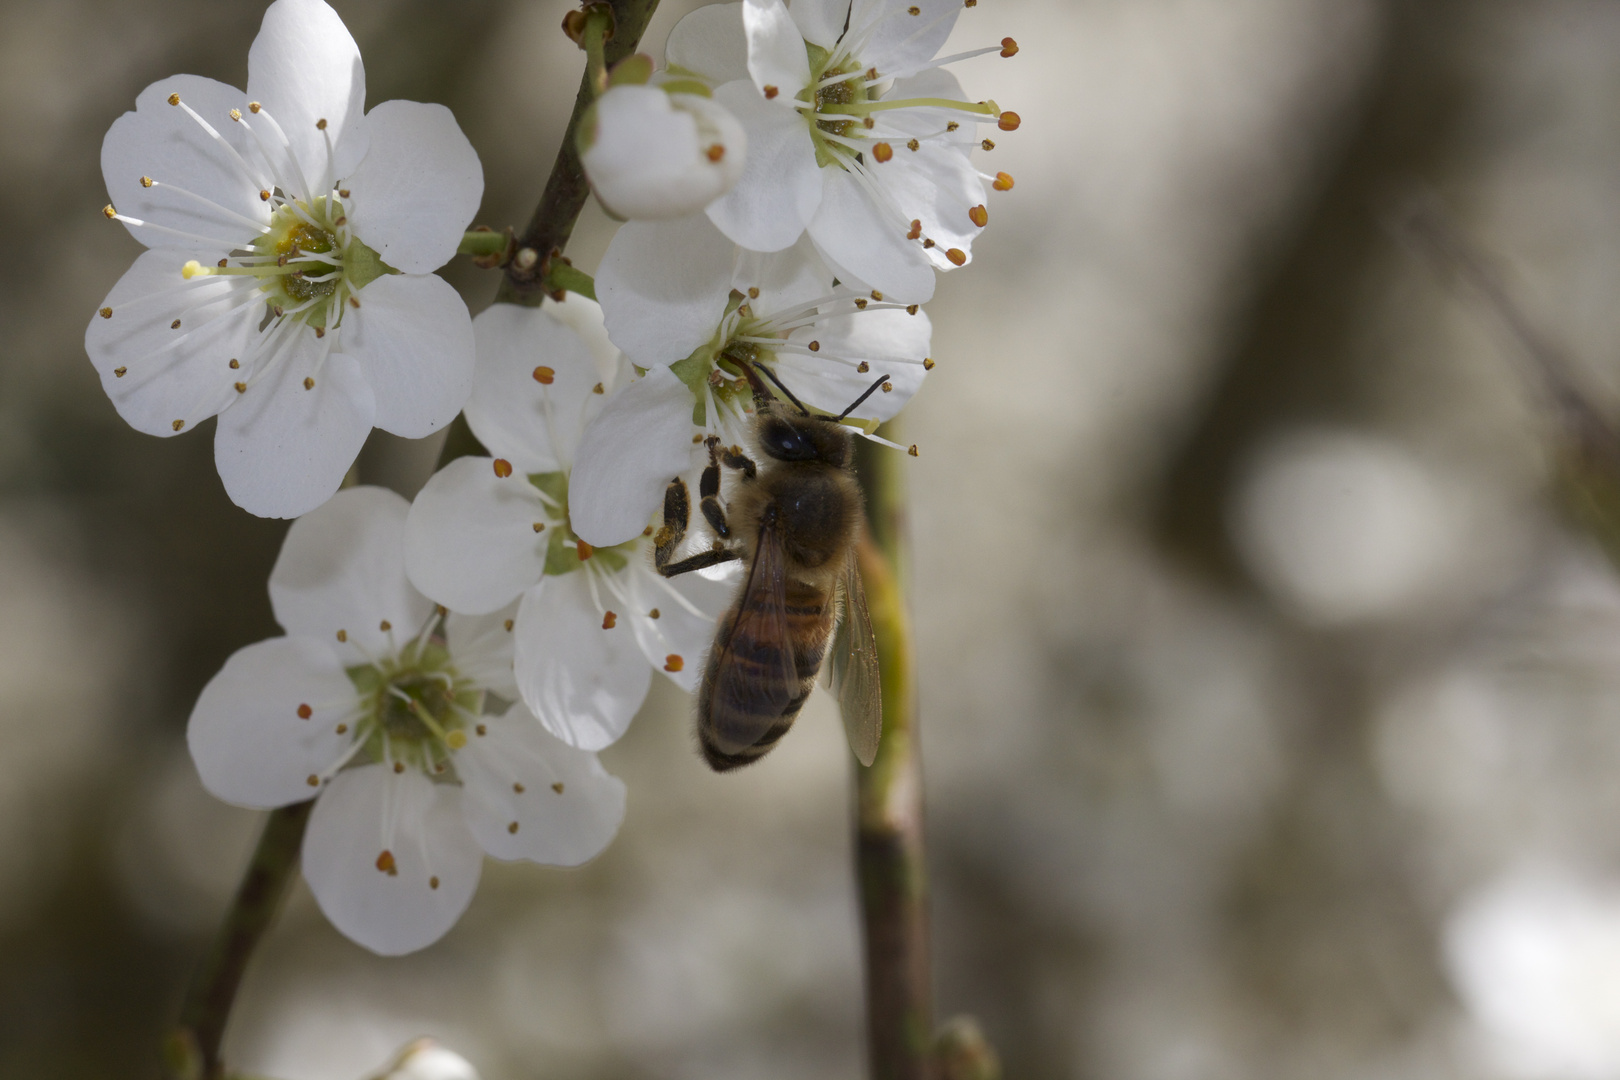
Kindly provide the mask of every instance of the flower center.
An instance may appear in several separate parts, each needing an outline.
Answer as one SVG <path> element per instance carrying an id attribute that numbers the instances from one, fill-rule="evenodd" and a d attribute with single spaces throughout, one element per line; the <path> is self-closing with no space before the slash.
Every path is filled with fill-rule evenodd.
<path id="1" fill-rule="evenodd" d="M 409 642 L 393 656 L 347 670 L 361 698 L 361 711 L 355 737 L 375 763 L 392 763 L 397 772 L 409 765 L 433 775 L 446 773 L 451 761 L 450 751 L 463 747 L 468 739 L 464 728 L 476 722 L 483 705 L 484 692 L 469 679 L 458 674 L 444 645 L 436 640 Z"/>
<path id="2" fill-rule="evenodd" d="M 236 256 L 215 267 L 205 267 L 195 261 L 187 262 L 182 272 L 187 279 L 201 275 L 242 276 L 254 278 L 274 316 L 289 316 L 318 329 L 340 324 L 344 303 L 380 275 L 399 272 L 383 263 L 377 253 L 355 237 L 348 224 L 342 191 L 307 202 L 277 198 L 280 204 L 271 217 L 269 228 Z"/>
<path id="3" fill-rule="evenodd" d="M 564 574 L 580 569 L 588 559 L 604 570 L 617 571 L 625 567 L 632 551 L 640 541 L 636 539 L 612 547 L 596 548 L 582 541 L 572 530 L 568 507 L 569 474 L 563 471 L 528 474 L 527 479 L 540 493 L 553 522 L 546 529 L 546 549 L 545 574 L 549 576 Z"/>

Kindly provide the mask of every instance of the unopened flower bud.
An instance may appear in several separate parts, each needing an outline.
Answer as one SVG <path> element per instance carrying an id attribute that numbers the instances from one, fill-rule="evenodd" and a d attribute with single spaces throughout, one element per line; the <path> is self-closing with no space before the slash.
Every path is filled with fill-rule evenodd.
<path id="1" fill-rule="evenodd" d="M 670 219 L 698 211 L 729 190 L 741 174 L 746 153 L 746 135 L 740 123 L 725 108 L 711 98 L 689 93 L 670 93 L 655 85 L 613 85 L 598 99 L 580 133 L 581 158 L 596 197 L 609 212 L 624 219 Z"/>

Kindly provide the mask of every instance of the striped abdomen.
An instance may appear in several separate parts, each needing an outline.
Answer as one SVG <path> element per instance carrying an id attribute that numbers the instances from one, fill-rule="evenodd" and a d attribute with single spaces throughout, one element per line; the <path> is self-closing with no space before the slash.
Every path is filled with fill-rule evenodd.
<path id="1" fill-rule="evenodd" d="M 788 582 L 785 591 L 785 640 L 769 640 L 760 630 L 776 624 L 759 609 L 771 600 L 757 596 L 746 611 L 742 604 L 729 611 L 720 622 L 698 697 L 697 729 L 702 753 L 713 770 L 724 771 L 752 762 L 770 750 L 789 729 L 811 691 L 834 628 L 834 609 L 830 595 L 802 583 Z M 790 680 L 783 653 L 790 653 L 795 676 Z"/>

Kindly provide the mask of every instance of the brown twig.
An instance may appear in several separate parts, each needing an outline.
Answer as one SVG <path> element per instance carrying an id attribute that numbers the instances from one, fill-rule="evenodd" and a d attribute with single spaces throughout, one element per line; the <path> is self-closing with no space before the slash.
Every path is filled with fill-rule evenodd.
<path id="1" fill-rule="evenodd" d="M 858 556 L 877 644 L 882 683 L 883 731 L 877 756 L 870 768 L 856 765 L 855 855 L 865 950 L 869 1080 L 930 1080 L 934 1075 L 927 880 L 923 844 L 922 780 L 916 728 L 916 685 L 911 631 L 903 584 L 906 531 L 902 459 L 895 451 L 863 445 L 860 463 L 871 535 L 861 543 Z"/>
<path id="2" fill-rule="evenodd" d="M 583 77 L 572 112 L 543 194 L 529 222 L 517 240 L 517 245 L 495 299 L 499 302 L 538 306 L 546 294 L 545 276 L 550 259 L 564 250 L 590 191 L 577 150 L 577 133 L 583 117 L 598 92 L 589 69 Z M 611 34 L 602 48 L 607 67 L 634 53 L 658 5 L 658 0 L 609 0 L 613 21 Z"/>
<path id="3" fill-rule="evenodd" d="M 219 1080 L 225 1073 L 219 1050 L 235 997 L 251 957 L 280 906 L 297 869 L 300 848 L 313 801 L 275 809 L 270 814 L 230 908 L 189 987 L 177 1026 L 165 1051 L 170 1074 L 178 1080 Z"/>

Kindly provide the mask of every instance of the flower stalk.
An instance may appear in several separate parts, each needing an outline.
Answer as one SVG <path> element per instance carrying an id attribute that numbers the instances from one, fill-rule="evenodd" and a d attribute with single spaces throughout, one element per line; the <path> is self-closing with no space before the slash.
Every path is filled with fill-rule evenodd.
<path id="1" fill-rule="evenodd" d="M 251 957 L 281 905 L 298 868 L 300 848 L 314 801 L 307 801 L 271 811 L 233 901 L 187 991 L 177 1027 L 169 1038 L 164 1052 L 168 1074 L 176 1080 L 219 1080 L 226 1075 L 219 1051 L 235 997 Z"/>
<path id="2" fill-rule="evenodd" d="M 905 600 L 907 530 L 902 457 L 890 449 L 862 443 L 857 464 L 866 495 L 869 535 L 859 544 L 858 557 L 877 647 L 881 676 L 884 728 L 877 756 L 870 768 L 856 765 L 855 849 L 866 972 L 869 1077 L 873 1080 L 931 1080 L 933 1033 L 927 878 L 923 846 L 922 778 L 918 743 L 914 651 L 909 612 Z M 898 438 L 892 422 L 884 428 L 885 438 Z"/>
<path id="3" fill-rule="evenodd" d="M 563 252 L 590 190 L 579 155 L 578 134 L 583 117 L 600 92 L 590 66 L 584 74 L 566 130 L 540 200 L 530 220 L 518 238 L 515 255 L 506 268 L 506 273 L 494 301 L 538 307 L 548 291 L 547 277 L 553 254 Z M 635 51 L 658 5 L 658 0 L 611 0 L 612 30 L 601 47 L 603 69 L 608 69 Z M 595 20 L 588 13 L 585 29 Z"/>

